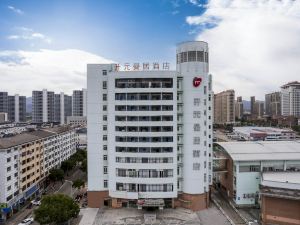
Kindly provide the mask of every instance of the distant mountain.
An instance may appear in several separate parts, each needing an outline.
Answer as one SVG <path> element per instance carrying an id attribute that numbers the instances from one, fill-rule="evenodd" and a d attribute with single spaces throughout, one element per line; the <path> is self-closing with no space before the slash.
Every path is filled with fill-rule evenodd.
<path id="1" fill-rule="evenodd" d="M 32 111 L 32 97 L 27 97 L 26 100 L 26 111 L 27 113 L 31 113 Z"/>

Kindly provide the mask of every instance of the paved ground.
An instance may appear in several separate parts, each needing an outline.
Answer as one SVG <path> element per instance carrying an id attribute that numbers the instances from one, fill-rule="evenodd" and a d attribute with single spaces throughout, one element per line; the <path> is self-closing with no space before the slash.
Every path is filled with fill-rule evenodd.
<path id="1" fill-rule="evenodd" d="M 224 211 L 227 216 L 235 223 L 233 224 L 240 225 L 245 225 L 246 223 L 241 217 L 232 207 L 229 203 L 227 199 L 226 199 L 219 193 L 215 191 L 212 195 L 212 197 L 220 206 Z"/>
<path id="2" fill-rule="evenodd" d="M 148 224 L 157 225 L 230 225 L 225 216 L 213 205 L 209 209 L 196 213 L 186 209 L 181 208 L 175 209 L 165 209 L 161 211 L 151 211 L 139 210 L 131 208 L 113 209 L 106 208 L 102 209 L 91 209 L 89 208 L 81 210 L 82 218 L 79 225 L 144 225 Z M 157 218 L 151 221 L 146 219 L 151 217 L 151 218 Z"/>

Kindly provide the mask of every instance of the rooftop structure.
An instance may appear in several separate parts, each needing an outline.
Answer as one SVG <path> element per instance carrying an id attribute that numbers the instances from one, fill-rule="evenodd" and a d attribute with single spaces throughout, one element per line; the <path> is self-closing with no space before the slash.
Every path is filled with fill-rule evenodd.
<path id="1" fill-rule="evenodd" d="M 264 160 L 287 160 L 300 159 L 300 141 L 289 141 L 275 142 L 269 141 L 271 142 L 218 142 L 217 144 L 223 147 L 230 156 L 234 161 L 254 161 L 259 160 L 257 161 Z"/>
<path id="2" fill-rule="evenodd" d="M 300 171 L 300 141 L 267 141 L 262 141 L 258 142 L 218 142 L 215 147 L 214 156 L 216 157 L 214 165 L 221 162 L 226 165 L 222 172 L 216 171 L 214 179 L 218 186 L 225 191 L 228 197 L 233 199 L 236 205 L 259 205 L 259 190 L 261 183 L 263 174 L 267 172 L 274 172 L 274 175 L 265 175 L 265 182 L 271 179 L 284 182 L 289 181 L 291 182 L 296 179 L 293 175 L 280 176 L 284 172 L 295 172 Z"/>
<path id="3" fill-rule="evenodd" d="M 296 134 L 293 130 L 289 129 L 285 129 L 270 127 L 254 127 L 251 126 L 247 127 L 234 127 L 233 130 L 235 134 L 236 135 L 240 138 L 244 140 L 251 141 L 278 141 L 291 140 L 295 140 L 296 138 Z"/>

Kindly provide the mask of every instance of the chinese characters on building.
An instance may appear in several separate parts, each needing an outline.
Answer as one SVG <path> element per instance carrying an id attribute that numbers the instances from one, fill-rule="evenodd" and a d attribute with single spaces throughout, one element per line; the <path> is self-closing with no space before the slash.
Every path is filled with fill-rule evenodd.
<path id="1" fill-rule="evenodd" d="M 120 70 L 129 71 L 137 71 L 154 70 L 169 70 L 170 68 L 170 63 L 166 62 L 165 62 L 161 64 L 157 62 L 152 62 L 154 63 L 132 63 L 134 64 L 127 63 L 123 64 L 125 65 L 115 64 L 115 71 L 122 71 Z"/>

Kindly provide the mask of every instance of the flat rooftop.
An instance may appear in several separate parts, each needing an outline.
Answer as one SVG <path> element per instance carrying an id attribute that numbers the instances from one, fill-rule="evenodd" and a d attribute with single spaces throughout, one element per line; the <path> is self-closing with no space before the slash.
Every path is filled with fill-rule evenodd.
<path id="1" fill-rule="evenodd" d="M 290 129 L 285 129 L 270 127 L 262 127 L 252 126 L 249 126 L 245 127 L 235 127 L 233 128 L 234 130 L 235 131 L 246 134 L 255 133 L 276 133 L 289 132 L 294 133 L 294 131 Z"/>
<path id="2" fill-rule="evenodd" d="M 44 138 L 45 138 L 58 134 L 65 132 L 71 129 L 70 127 L 66 126 L 62 127 L 59 127 L 43 129 L 30 132 L 24 132 L 20 134 L 15 135 L 10 137 L 0 138 L 0 150 L 9 148 L 23 144 L 37 140 Z"/>
<path id="3" fill-rule="evenodd" d="M 262 174 L 262 185 L 265 186 L 290 189 L 295 189 L 300 190 L 300 172 L 267 172 Z"/>
<path id="4" fill-rule="evenodd" d="M 258 141 L 256 142 L 217 142 L 216 144 L 224 149 L 230 156 L 234 161 L 254 161 L 275 160 L 300 160 L 300 141 L 267 141 L 269 142 L 263 141 Z"/>

